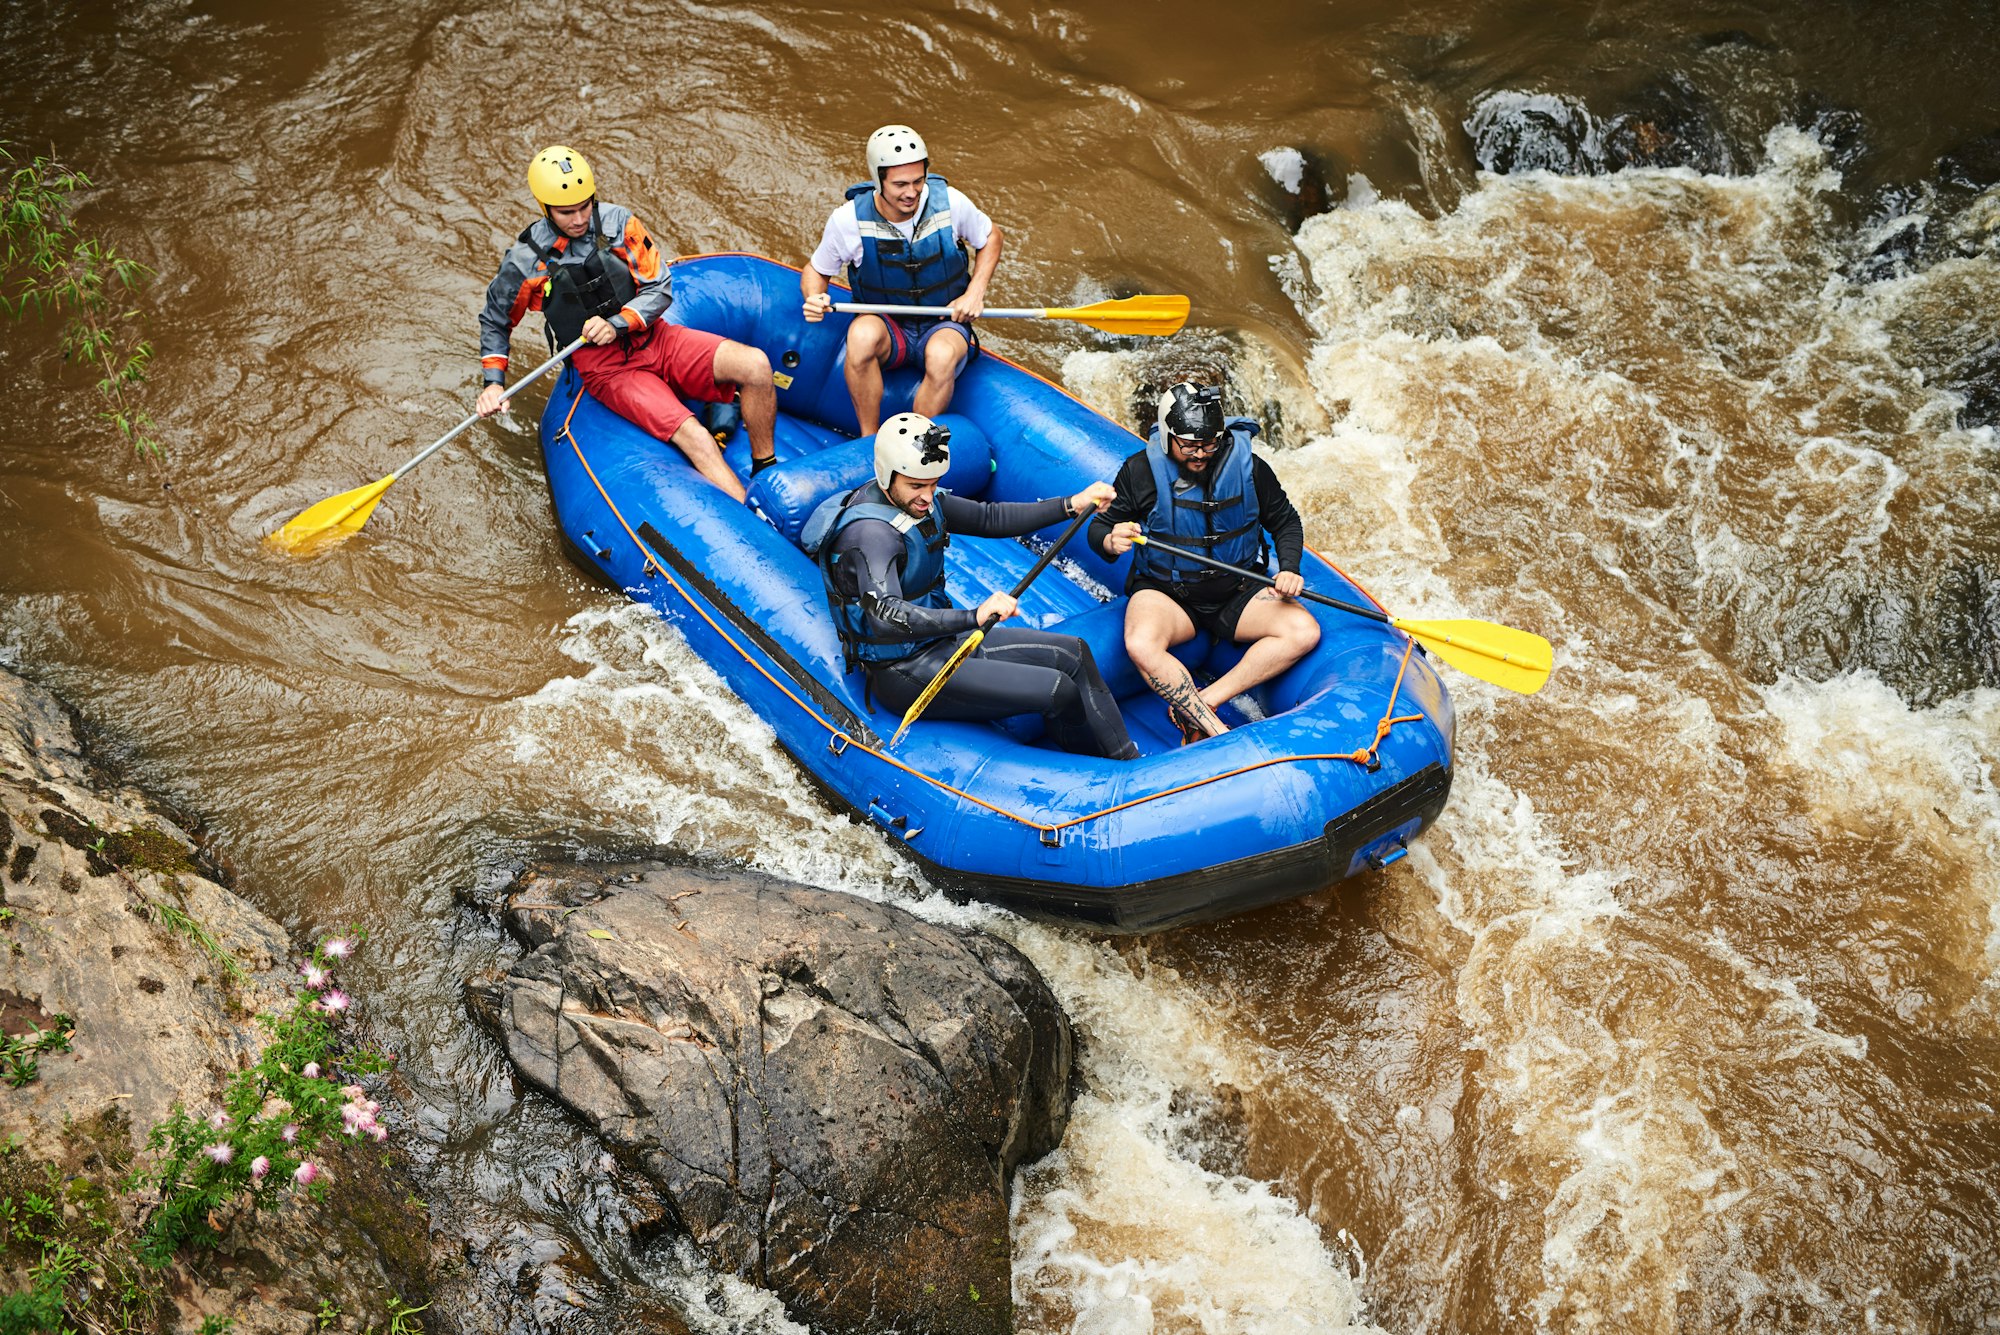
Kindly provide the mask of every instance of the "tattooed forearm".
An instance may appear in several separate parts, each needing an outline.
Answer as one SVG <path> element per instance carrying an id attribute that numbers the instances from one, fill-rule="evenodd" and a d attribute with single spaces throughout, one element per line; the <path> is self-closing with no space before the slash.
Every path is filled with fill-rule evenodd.
<path id="1" fill-rule="evenodd" d="M 1187 669 L 1175 661 L 1176 674 L 1168 679 L 1149 671 L 1143 673 L 1149 687 L 1167 703 L 1170 712 L 1178 714 L 1198 725 L 1213 737 L 1229 730 L 1227 726 L 1199 694 Z"/>

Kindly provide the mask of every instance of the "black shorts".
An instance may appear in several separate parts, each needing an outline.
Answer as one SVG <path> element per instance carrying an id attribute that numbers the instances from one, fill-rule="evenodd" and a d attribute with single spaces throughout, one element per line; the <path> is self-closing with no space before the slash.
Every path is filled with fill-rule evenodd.
<path id="1" fill-rule="evenodd" d="M 1262 582 L 1232 575 L 1176 583 L 1140 575 L 1133 578 L 1127 590 L 1128 596 L 1147 588 L 1164 593 L 1186 612 L 1197 628 L 1224 642 L 1234 642 L 1238 623 L 1249 602 L 1267 586 Z"/>

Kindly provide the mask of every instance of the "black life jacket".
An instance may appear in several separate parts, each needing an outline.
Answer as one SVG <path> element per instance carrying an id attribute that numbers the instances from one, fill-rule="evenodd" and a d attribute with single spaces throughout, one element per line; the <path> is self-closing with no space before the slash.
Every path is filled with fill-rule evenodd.
<path id="1" fill-rule="evenodd" d="M 534 251 L 548 271 L 541 308 L 552 351 L 579 338 L 585 323 L 592 317 L 612 318 L 635 299 L 638 289 L 630 268 L 611 248 L 616 238 L 598 234 L 590 251 L 580 261 L 561 263 L 565 253 L 543 248 L 535 239 L 532 224 L 517 238 Z M 593 233 L 598 215 L 594 206 L 592 213 Z"/>

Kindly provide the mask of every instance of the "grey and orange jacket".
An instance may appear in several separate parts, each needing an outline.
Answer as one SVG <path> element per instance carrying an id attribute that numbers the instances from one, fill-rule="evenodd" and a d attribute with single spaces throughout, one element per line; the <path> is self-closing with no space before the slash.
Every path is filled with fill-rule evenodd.
<path id="1" fill-rule="evenodd" d="M 552 254 L 559 265 L 581 264 L 604 238 L 612 238 L 609 250 L 629 268 L 636 288 L 634 298 L 609 321 L 622 332 L 643 330 L 660 317 L 671 304 L 671 274 L 656 243 L 631 210 L 619 205 L 599 204 L 593 229 L 574 242 L 558 233 L 546 218 L 537 219 L 529 232 L 535 245 Z M 482 372 L 486 383 L 504 383 L 512 331 L 529 310 L 541 310 L 548 283 L 547 268 L 532 245 L 517 240 L 506 252 L 488 291 L 479 319 Z"/>

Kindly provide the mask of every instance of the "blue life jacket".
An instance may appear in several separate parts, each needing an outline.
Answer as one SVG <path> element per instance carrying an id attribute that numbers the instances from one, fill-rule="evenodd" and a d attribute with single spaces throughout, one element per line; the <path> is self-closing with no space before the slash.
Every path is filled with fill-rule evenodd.
<path id="1" fill-rule="evenodd" d="M 1154 426 L 1146 451 L 1156 489 L 1156 500 L 1144 523 L 1145 534 L 1238 566 L 1261 570 L 1267 562 L 1254 479 L 1251 441 L 1261 428 L 1250 418 L 1232 417 L 1225 420 L 1225 442 L 1201 482 L 1176 490 L 1183 477 L 1179 466 L 1167 454 L 1160 427 Z M 1163 582 L 1216 578 L 1221 572 L 1149 546 L 1143 546 L 1134 572 Z"/>
<path id="2" fill-rule="evenodd" d="M 878 484 L 871 482 L 846 494 L 836 493 L 818 505 L 801 531 L 801 547 L 817 560 L 833 620 L 846 654 L 847 668 L 880 666 L 914 656 L 935 641 L 877 635 L 869 629 L 859 596 L 842 587 L 837 552 L 839 533 L 854 522 L 869 520 L 888 523 L 902 535 L 905 560 L 899 577 L 905 601 L 940 610 L 953 606 L 946 590 L 944 556 L 949 540 L 942 513 L 942 497 L 949 494 L 940 486 L 930 514 L 920 522 L 889 502 Z M 848 588 L 858 587 L 858 580 L 847 579 Z"/>
<path id="3" fill-rule="evenodd" d="M 933 173 L 927 177 L 929 187 L 909 241 L 876 208 L 876 185 L 864 183 L 849 187 L 845 197 L 854 201 L 862 244 L 862 260 L 849 268 L 848 277 L 854 300 L 862 303 L 943 306 L 968 290 L 970 270 L 965 248 L 952 229 L 946 178 Z"/>

